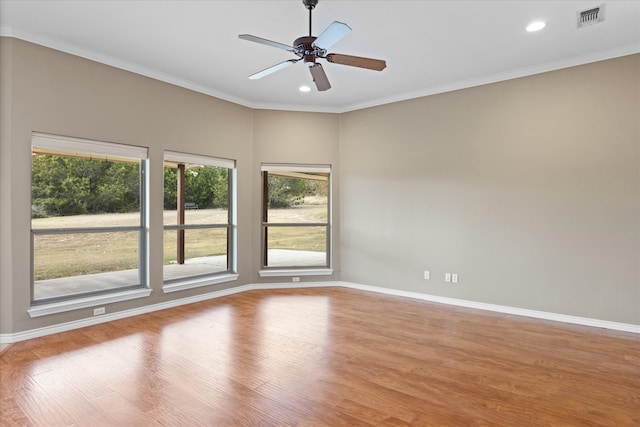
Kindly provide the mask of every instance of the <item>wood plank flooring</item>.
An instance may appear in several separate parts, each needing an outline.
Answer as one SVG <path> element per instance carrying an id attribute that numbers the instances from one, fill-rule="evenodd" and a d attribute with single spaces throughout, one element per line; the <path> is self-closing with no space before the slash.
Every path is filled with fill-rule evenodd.
<path id="1" fill-rule="evenodd" d="M 460 308 L 340 288 L 316 288 L 312 289 L 253 291 L 14 344 L 0 355 L 0 425 L 6 426 L 416 426 L 640 426 L 640 339 L 638 335 Z"/>

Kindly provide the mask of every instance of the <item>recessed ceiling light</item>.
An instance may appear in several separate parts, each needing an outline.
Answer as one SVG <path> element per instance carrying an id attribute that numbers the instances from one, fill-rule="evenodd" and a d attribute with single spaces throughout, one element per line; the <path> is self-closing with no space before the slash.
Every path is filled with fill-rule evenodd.
<path id="1" fill-rule="evenodd" d="M 299 89 L 300 92 L 310 92 L 311 88 L 309 86 L 303 85 L 304 86 L 300 86 Z"/>
<path id="2" fill-rule="evenodd" d="M 543 29 L 546 25 L 547 24 L 543 21 L 535 21 L 531 23 L 526 27 L 526 31 L 531 32 L 539 31 L 539 30 Z"/>

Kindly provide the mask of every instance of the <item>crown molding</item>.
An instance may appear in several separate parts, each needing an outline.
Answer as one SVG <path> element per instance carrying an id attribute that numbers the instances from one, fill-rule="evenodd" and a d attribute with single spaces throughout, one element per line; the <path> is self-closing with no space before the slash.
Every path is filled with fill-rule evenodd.
<path id="1" fill-rule="evenodd" d="M 0 36 L 17 38 L 29 42 L 77 56 L 197 92 L 252 109 L 328 113 L 344 113 L 458 90 L 505 81 L 615 58 L 640 53 L 640 44 L 631 44 L 588 54 L 575 56 L 532 66 L 524 67 L 504 72 L 480 76 L 476 78 L 447 83 L 375 99 L 362 103 L 345 105 L 321 106 L 254 102 L 246 99 L 237 97 L 214 88 L 206 86 L 138 64 L 95 52 L 87 49 L 46 36 L 12 30 L 10 26 L 1 26 L 0 31 Z"/>

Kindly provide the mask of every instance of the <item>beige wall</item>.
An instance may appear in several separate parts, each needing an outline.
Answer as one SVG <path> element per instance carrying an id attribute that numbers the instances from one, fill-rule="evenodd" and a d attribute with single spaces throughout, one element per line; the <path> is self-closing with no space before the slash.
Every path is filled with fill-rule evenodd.
<path id="1" fill-rule="evenodd" d="M 12 43 L 4 43 L 0 37 L 0 333 L 7 333 L 13 330 L 13 310 L 12 297 L 13 293 L 12 280 L 12 270 L 13 258 L 11 248 L 11 244 L 13 236 L 11 227 L 12 213 L 12 206 L 10 202 L 12 194 L 11 167 L 11 157 L 12 147 L 8 142 L 11 138 L 11 122 L 12 116 L 11 112 L 12 84 Z"/>
<path id="2" fill-rule="evenodd" d="M 254 256 L 260 240 L 255 231 L 255 217 L 259 218 L 260 194 L 253 189 L 260 185 L 259 162 L 266 161 L 322 162 L 336 165 L 339 123 L 338 116 L 302 114 L 297 116 L 259 112 L 231 103 L 108 66 L 15 39 L 1 38 L 0 85 L 2 90 L 1 133 L 0 206 L 0 334 L 15 333 L 93 316 L 90 308 L 32 319 L 27 314 L 30 302 L 30 148 L 32 131 L 149 147 L 151 188 L 150 193 L 150 283 L 153 290 L 151 297 L 108 305 L 106 310 L 111 313 L 235 286 L 258 282 L 259 256 Z M 236 282 L 167 294 L 162 293 L 162 261 L 163 153 L 164 149 L 190 153 L 236 159 L 238 170 L 238 265 L 240 279 Z M 300 126 L 320 130 L 307 139 L 290 131 Z M 261 136 L 254 143 L 254 114 Z M 335 276 L 315 280 L 333 280 Z"/>
<path id="3" fill-rule="evenodd" d="M 333 218 L 332 229 L 333 243 L 332 254 L 334 274 L 330 276 L 301 276 L 301 282 L 310 281 L 335 280 L 339 279 L 340 261 L 339 239 L 340 233 L 340 219 L 338 214 L 340 197 L 338 165 L 340 120 L 338 115 L 334 114 L 258 110 L 254 111 L 254 163 L 253 167 L 254 181 L 253 200 L 260 204 L 261 198 L 261 187 L 260 164 L 265 163 L 287 163 L 332 165 L 332 206 Z M 260 266 L 261 207 L 256 205 L 253 220 L 253 230 L 256 241 L 252 251 L 255 262 L 254 280 L 258 280 L 258 270 Z M 291 278 L 271 278 L 262 281 L 275 282 L 290 282 Z"/>
<path id="4" fill-rule="evenodd" d="M 636 324 L 640 321 L 640 54 L 509 81 L 347 113 L 341 116 L 341 220 L 342 280 L 475 301 Z M 459 284 L 444 284 L 445 272 L 459 273 Z M 432 272 L 429 282 L 422 278 L 424 269 Z"/>
<path id="5" fill-rule="evenodd" d="M 326 114 L 254 110 L 19 40 L 0 38 L 0 302 L 0 334 L 11 334 L 92 316 L 89 309 L 29 319 L 30 134 L 35 131 L 150 147 L 151 166 L 151 297 L 107 306 L 108 313 L 260 281 L 260 162 L 332 164 L 334 175 L 334 275 L 302 280 L 338 280 L 640 325 L 640 119 L 639 55 L 343 114 Z M 162 280 L 162 157 L 164 149 L 236 159 L 238 166 L 239 282 L 164 295 L 160 289 Z M 459 273 L 460 284 L 444 285 L 444 272 Z M 425 268 L 433 273 L 430 282 L 421 278 Z"/>

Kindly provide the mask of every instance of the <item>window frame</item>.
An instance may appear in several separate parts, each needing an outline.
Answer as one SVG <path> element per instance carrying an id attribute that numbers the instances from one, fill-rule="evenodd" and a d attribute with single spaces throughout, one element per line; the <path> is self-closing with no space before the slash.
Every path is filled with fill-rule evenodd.
<path id="1" fill-rule="evenodd" d="M 260 267 L 259 276 L 264 277 L 295 276 L 328 275 L 333 274 L 332 263 L 332 175 L 331 165 L 313 164 L 261 164 L 261 190 L 261 240 Z M 270 173 L 277 174 L 290 174 L 291 177 L 306 178 L 305 174 L 311 175 L 316 174 L 327 174 L 328 187 L 327 204 L 327 222 L 297 222 L 281 223 L 269 222 L 268 217 L 269 206 L 268 187 L 268 178 Z M 325 252 L 326 256 L 324 265 L 297 266 L 293 265 L 273 266 L 268 266 L 268 231 L 270 227 L 275 228 L 298 227 L 326 227 Z"/>
<path id="2" fill-rule="evenodd" d="M 30 307 L 29 314 L 34 317 L 91 306 L 102 300 L 109 301 L 119 301 L 147 296 L 152 292 L 149 288 L 148 241 L 148 197 L 148 148 L 136 146 L 71 137 L 32 132 L 31 145 L 31 154 L 41 149 L 45 154 L 72 157 L 83 157 L 100 159 L 129 162 L 133 160 L 139 161 L 139 197 L 140 201 L 139 216 L 139 224 L 135 226 L 127 226 L 44 228 L 34 228 L 32 220 L 30 222 Z M 107 233 L 127 233 L 138 232 L 138 252 L 137 283 L 131 285 L 58 296 L 35 299 L 35 258 L 35 240 L 37 236 L 52 235 Z M 32 177 L 29 184 L 33 188 Z"/>
<path id="3" fill-rule="evenodd" d="M 165 150 L 163 158 L 163 172 L 168 163 L 210 166 L 228 169 L 228 196 L 227 223 L 195 224 L 167 224 L 163 224 L 163 243 L 164 241 L 164 233 L 168 231 L 214 229 L 227 229 L 227 266 L 226 270 L 180 277 L 164 280 L 164 262 L 163 266 L 163 292 L 167 293 L 192 288 L 237 280 L 239 276 L 237 272 L 237 169 L 235 160 L 217 157 L 183 153 L 174 151 Z M 179 201 L 184 206 L 184 196 Z M 164 243 L 163 245 L 163 259 L 164 257 Z M 178 203 L 176 208 L 180 209 Z"/>

